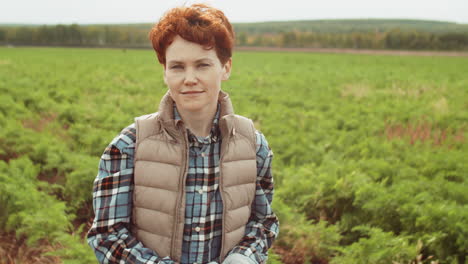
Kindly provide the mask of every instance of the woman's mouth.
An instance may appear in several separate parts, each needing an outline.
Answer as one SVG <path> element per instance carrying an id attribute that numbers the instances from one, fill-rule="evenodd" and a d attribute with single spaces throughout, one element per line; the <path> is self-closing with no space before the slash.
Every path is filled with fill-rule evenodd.
<path id="1" fill-rule="evenodd" d="M 205 91 L 183 91 L 185 92 L 181 92 L 181 94 L 186 95 L 193 95 L 202 93 Z"/>

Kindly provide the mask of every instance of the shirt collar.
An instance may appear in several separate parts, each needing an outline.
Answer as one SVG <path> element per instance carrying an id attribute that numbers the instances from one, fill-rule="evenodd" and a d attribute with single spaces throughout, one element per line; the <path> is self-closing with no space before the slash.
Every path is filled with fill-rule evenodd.
<path id="1" fill-rule="evenodd" d="M 213 123 L 210 131 L 210 135 L 204 138 L 205 137 L 198 137 L 193 134 L 188 128 L 187 130 L 188 138 L 190 143 L 198 145 L 201 144 L 209 144 L 213 142 L 217 142 L 219 138 L 219 128 L 218 123 L 219 125 L 220 107 L 220 103 L 217 104 L 217 109 L 215 115 L 213 119 Z M 174 120 L 176 127 L 181 123 L 183 123 L 183 121 L 177 109 L 175 102 L 174 101 L 173 110 L 174 116 Z"/>

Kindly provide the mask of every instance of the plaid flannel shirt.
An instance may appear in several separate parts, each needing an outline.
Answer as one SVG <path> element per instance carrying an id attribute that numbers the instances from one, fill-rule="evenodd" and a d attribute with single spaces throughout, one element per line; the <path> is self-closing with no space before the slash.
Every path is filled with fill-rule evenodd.
<path id="1" fill-rule="evenodd" d="M 146 247 L 130 233 L 134 166 L 133 161 L 136 136 L 134 123 L 123 130 L 107 147 L 101 157 L 99 165 L 99 171 L 94 183 L 93 194 L 93 204 L 95 212 L 95 217 L 91 228 L 88 233 L 88 243 L 94 251 L 100 263 L 148 263 L 171 264 L 176 263 L 167 256 L 160 256 L 154 251 Z M 185 219 L 181 263 L 198 263 L 219 262 L 222 231 L 222 201 L 218 186 L 220 149 L 222 139 L 218 130 L 219 111 L 218 107 L 210 135 L 205 138 L 197 137 L 188 131 L 189 149 L 189 166 L 185 188 L 186 196 Z M 267 258 L 267 251 L 279 233 L 279 222 L 271 207 L 274 189 L 273 178 L 271 172 L 272 153 L 264 136 L 256 130 L 257 156 L 257 181 L 255 198 L 253 202 L 251 215 L 246 226 L 245 235 L 237 246 L 230 251 L 228 255 L 240 254 L 248 258 L 250 263 L 265 263 Z M 176 107 L 174 107 L 174 119 L 178 122 L 182 122 Z"/>

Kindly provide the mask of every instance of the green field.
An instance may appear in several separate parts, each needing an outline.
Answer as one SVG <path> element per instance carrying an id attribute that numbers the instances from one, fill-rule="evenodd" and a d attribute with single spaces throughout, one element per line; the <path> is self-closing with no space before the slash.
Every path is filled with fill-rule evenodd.
<path id="1" fill-rule="evenodd" d="M 432 263 L 468 263 L 468 62 L 467 58 L 255 52 L 239 52 L 234 55 L 231 80 L 223 84 L 223 89 L 231 95 L 236 113 L 253 118 L 258 129 L 265 134 L 275 154 L 273 168 L 276 185 L 273 206 L 280 219 L 280 235 L 274 246 L 270 263 Z M 83 238 L 92 217 L 92 184 L 97 172 L 99 158 L 106 146 L 120 130 L 133 122 L 133 117 L 156 111 L 160 98 L 166 91 L 162 78 L 162 71 L 153 52 L 148 50 L 36 48 L 0 48 L 0 238 L 0 263 L 61 263 L 95 263 L 95 257 Z"/>

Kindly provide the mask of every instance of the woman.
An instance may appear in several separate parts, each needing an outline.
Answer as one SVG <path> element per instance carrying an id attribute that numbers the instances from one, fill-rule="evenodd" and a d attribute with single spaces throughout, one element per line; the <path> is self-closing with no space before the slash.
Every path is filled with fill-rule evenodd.
<path id="1" fill-rule="evenodd" d="M 124 129 L 109 145 L 102 156 L 93 192 L 95 219 L 88 235 L 88 241 L 100 263 L 266 263 L 268 251 L 278 234 L 279 222 L 271 207 L 273 192 L 273 179 L 271 173 L 272 153 L 264 136 L 255 129 L 251 120 L 234 114 L 229 96 L 221 90 L 221 83 L 230 77 L 232 62 L 231 58 L 234 36 L 230 23 L 221 11 L 202 4 L 197 4 L 187 7 L 170 9 L 153 28 L 150 37 L 159 61 L 164 66 L 164 80 L 169 89 L 161 101 L 158 112 L 135 119 L 135 123 Z"/>

